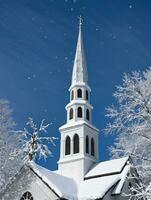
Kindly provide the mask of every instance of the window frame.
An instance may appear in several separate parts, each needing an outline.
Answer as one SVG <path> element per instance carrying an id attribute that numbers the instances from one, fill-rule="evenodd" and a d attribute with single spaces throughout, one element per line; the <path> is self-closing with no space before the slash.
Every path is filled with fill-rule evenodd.
<path id="1" fill-rule="evenodd" d="M 69 113 L 69 120 L 72 120 L 73 118 L 74 112 L 73 108 L 70 108 Z"/>
<path id="2" fill-rule="evenodd" d="M 78 134 L 75 134 L 73 137 L 73 154 L 76 154 L 80 152 L 80 139 Z"/>
<path id="3" fill-rule="evenodd" d="M 65 141 L 65 156 L 72 154 L 71 153 L 71 138 L 68 136 L 66 136 Z"/>
<path id="4" fill-rule="evenodd" d="M 89 109 L 86 109 L 86 120 L 90 121 L 90 113 Z"/>
<path id="5" fill-rule="evenodd" d="M 87 89 L 85 92 L 85 98 L 88 102 L 89 98 L 89 93 Z"/>
<path id="6" fill-rule="evenodd" d="M 85 142 L 86 140 L 85 147 L 85 151 L 88 155 L 89 153 L 89 136 L 87 134 L 86 138 Z"/>
<path id="7" fill-rule="evenodd" d="M 82 118 L 83 116 L 83 111 L 82 107 L 79 106 L 77 109 L 77 116 L 78 118 Z"/>
<path id="8" fill-rule="evenodd" d="M 93 138 L 91 138 L 91 156 L 95 156 L 95 143 Z"/>
<path id="9" fill-rule="evenodd" d="M 82 98 L 82 89 L 80 88 L 78 89 L 77 90 L 77 98 Z"/>

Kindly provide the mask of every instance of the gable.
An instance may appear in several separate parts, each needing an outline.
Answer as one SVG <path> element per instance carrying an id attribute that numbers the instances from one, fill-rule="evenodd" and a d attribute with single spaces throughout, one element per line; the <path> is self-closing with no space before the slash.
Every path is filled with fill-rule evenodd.
<path id="1" fill-rule="evenodd" d="M 58 197 L 56 193 L 55 193 L 45 184 L 44 183 L 29 167 L 23 167 L 23 168 L 20 172 L 16 177 L 12 184 L 10 184 L 4 192 L 5 193 L 1 194 L 0 199 L 7 200 L 12 200 L 12 199 L 16 200 L 20 200 L 20 199 L 24 193 L 28 191 L 29 192 L 32 194 L 34 200 L 43 200 L 41 199 L 47 200 L 54 199 L 58 199 Z"/>
<path id="2" fill-rule="evenodd" d="M 59 196 L 59 198 L 71 199 L 76 197 L 77 193 L 77 187 L 76 183 L 72 179 L 61 175 L 56 172 L 51 171 L 38 165 L 34 163 L 31 163 L 31 168 L 44 183 L 49 186 L 51 190 Z"/>

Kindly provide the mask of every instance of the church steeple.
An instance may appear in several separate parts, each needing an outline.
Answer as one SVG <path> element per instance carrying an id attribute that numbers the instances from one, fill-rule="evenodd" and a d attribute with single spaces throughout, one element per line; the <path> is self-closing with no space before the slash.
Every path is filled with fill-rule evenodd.
<path id="1" fill-rule="evenodd" d="M 70 95 L 70 101 L 65 107 L 67 111 L 67 120 L 66 124 L 60 127 L 59 129 L 61 133 L 61 138 L 60 159 L 58 163 L 59 165 L 59 173 L 66 176 L 74 178 L 76 181 L 80 181 L 84 179 L 84 176 L 92 165 L 98 161 L 98 134 L 99 130 L 92 125 L 92 110 L 93 108 L 90 103 L 90 94 L 91 90 L 88 84 L 88 78 L 84 48 L 82 36 L 82 21 L 80 17 L 79 28 L 79 32 L 78 39 L 75 56 L 72 75 L 71 85 L 69 89 Z"/>
<path id="2" fill-rule="evenodd" d="M 82 19 L 80 16 L 79 27 L 79 31 L 78 40 L 77 44 L 75 57 L 74 62 L 73 70 L 72 75 L 72 86 L 78 83 L 83 83 L 87 84 L 88 80 L 88 76 L 87 72 L 86 61 L 85 57 L 83 41 L 82 34 Z"/>
<path id="3" fill-rule="evenodd" d="M 73 125 L 73 122 L 81 121 L 82 120 L 88 122 L 86 123 L 91 123 L 91 113 L 93 108 L 90 104 L 90 94 L 91 90 L 89 86 L 88 85 L 88 75 L 87 71 L 86 60 L 85 56 L 84 49 L 82 34 L 82 20 L 80 16 L 79 27 L 79 31 L 77 44 L 74 62 L 73 67 L 72 76 L 71 85 L 69 89 L 70 93 L 70 103 L 66 106 L 67 112 L 67 123 L 71 124 L 70 123 L 70 121 Z M 79 113 L 78 111 L 79 109 Z"/>

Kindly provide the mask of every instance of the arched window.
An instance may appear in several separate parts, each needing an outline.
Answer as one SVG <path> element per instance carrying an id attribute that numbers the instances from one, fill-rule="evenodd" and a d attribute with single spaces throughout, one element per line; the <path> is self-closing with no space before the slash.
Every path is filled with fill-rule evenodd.
<path id="1" fill-rule="evenodd" d="M 93 137 L 91 140 L 91 155 L 94 156 L 95 154 L 94 141 Z"/>
<path id="2" fill-rule="evenodd" d="M 78 107 L 77 113 L 77 117 L 82 118 L 82 108 L 80 107 Z"/>
<path id="3" fill-rule="evenodd" d="M 74 155 L 75 153 L 79 153 L 79 136 L 76 134 L 75 133 L 73 140 L 73 151 Z"/>
<path id="4" fill-rule="evenodd" d="M 86 111 L 86 119 L 89 120 L 90 118 L 90 114 L 88 108 Z"/>
<path id="5" fill-rule="evenodd" d="M 86 136 L 86 147 L 85 145 L 86 149 L 86 153 L 89 153 L 89 138 L 90 137 Z"/>
<path id="6" fill-rule="evenodd" d="M 77 96 L 78 98 L 82 98 L 82 91 L 83 90 L 79 89 L 77 91 Z"/>
<path id="7" fill-rule="evenodd" d="M 67 136 L 65 142 L 65 155 L 69 155 L 70 153 L 71 145 L 71 141 L 69 136 Z"/>
<path id="8" fill-rule="evenodd" d="M 71 108 L 69 114 L 69 118 L 70 120 L 73 119 L 73 108 Z"/>
<path id="9" fill-rule="evenodd" d="M 71 100 L 75 99 L 74 98 L 74 91 L 72 89 L 71 96 Z"/>
<path id="10" fill-rule="evenodd" d="M 89 98 L 89 95 L 87 89 L 86 91 L 86 100 L 90 99 Z"/>
<path id="11" fill-rule="evenodd" d="M 33 200 L 32 194 L 29 192 L 25 192 L 22 196 L 20 200 Z"/>

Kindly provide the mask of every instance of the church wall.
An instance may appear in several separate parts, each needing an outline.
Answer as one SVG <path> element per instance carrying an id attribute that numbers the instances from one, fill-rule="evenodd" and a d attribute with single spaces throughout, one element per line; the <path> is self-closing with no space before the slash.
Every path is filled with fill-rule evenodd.
<path id="1" fill-rule="evenodd" d="M 90 157 L 94 160 L 95 157 L 96 161 L 93 162 L 97 162 L 99 158 L 98 145 L 98 135 L 99 137 L 98 132 L 91 128 L 86 125 L 84 127 L 84 131 L 85 137 L 84 135 L 85 139 L 88 134 L 89 138 L 89 156 L 88 153 L 87 155 L 84 148 L 84 155 L 85 153 L 85 155 Z M 91 150 L 91 145 L 90 144 L 91 138 L 93 138 L 95 143 L 94 148 L 95 146 L 95 155 L 93 158 L 90 154 Z M 84 140 L 85 142 L 84 143 L 86 142 L 86 140 Z M 85 148 L 85 143 L 84 145 L 84 147 Z"/>
<path id="2" fill-rule="evenodd" d="M 129 192 L 128 186 L 128 182 L 127 180 L 124 184 L 123 188 L 122 189 L 121 194 L 112 195 L 114 194 L 112 194 L 114 188 L 111 188 L 105 195 L 103 199 L 104 200 L 129 200 L 129 196 L 124 195 L 124 194 L 128 194 Z"/>
<path id="3" fill-rule="evenodd" d="M 98 157 L 98 133 L 94 130 L 91 128 L 87 126 L 82 124 L 82 125 L 75 127 L 74 126 L 61 132 L 61 154 L 59 162 L 58 161 L 59 167 L 59 173 L 65 176 L 70 177 L 77 181 L 80 181 L 84 179 L 84 176 L 92 166 L 97 161 Z M 74 154 L 73 151 L 73 139 L 75 134 L 78 134 L 80 140 L 79 141 L 79 153 Z M 69 136 L 71 140 L 71 154 L 67 155 L 65 155 L 65 141 L 67 136 Z M 91 156 L 91 147 L 90 143 L 92 137 L 93 138 L 95 142 L 95 156 Z M 86 142 L 86 138 L 87 134 L 89 137 L 89 154 L 86 154 L 85 149 Z"/>
<path id="4" fill-rule="evenodd" d="M 73 138 L 75 134 L 78 134 L 80 139 L 80 145 L 83 145 L 82 144 L 82 141 L 81 141 L 83 137 L 83 127 L 76 127 L 78 128 L 73 127 L 73 128 L 68 129 L 62 132 L 61 135 L 61 140 L 62 144 L 63 144 L 61 148 L 62 148 L 61 150 L 62 152 L 61 159 L 66 158 L 70 158 L 73 154 Z M 68 135 L 71 139 L 71 153 L 70 155 L 66 155 L 65 157 L 65 140 Z M 81 152 L 81 151 L 83 148 L 84 147 L 80 146 L 80 152 L 78 152 L 80 153 L 76 155 L 78 155 L 83 152 Z"/>
<path id="5" fill-rule="evenodd" d="M 75 181 L 79 181 L 83 180 L 83 160 L 77 160 L 75 159 L 74 161 L 70 162 L 62 163 L 64 164 L 60 165 L 60 174 L 61 174 L 74 179 Z"/>
<path id="6" fill-rule="evenodd" d="M 53 200 L 58 199 L 57 195 L 53 192 L 52 191 L 43 181 L 28 168 L 29 169 L 24 170 L 20 175 L 18 175 L 13 184 L 6 190 L 4 196 L 3 194 L 2 200 L 20 200 L 20 199 L 24 193 L 28 191 L 29 192 L 32 194 L 34 200 Z"/>

